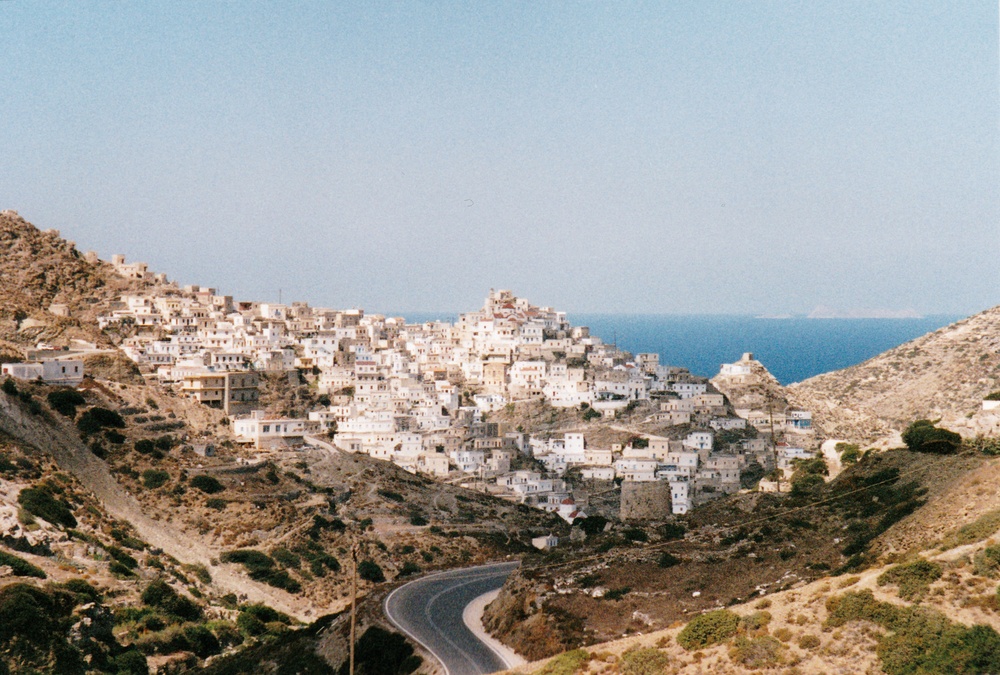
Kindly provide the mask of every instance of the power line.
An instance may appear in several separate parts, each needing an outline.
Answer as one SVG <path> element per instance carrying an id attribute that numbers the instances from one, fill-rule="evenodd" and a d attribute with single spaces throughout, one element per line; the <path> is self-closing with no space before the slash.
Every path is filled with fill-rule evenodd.
<path id="1" fill-rule="evenodd" d="M 884 484 L 889 484 L 898 482 L 900 478 L 922 470 L 931 464 L 933 460 L 929 460 L 922 465 L 897 474 L 893 477 L 824 499 L 800 506 L 791 508 L 776 514 L 742 522 L 738 525 L 724 526 L 713 532 L 702 535 L 696 533 L 689 538 L 678 540 L 674 540 L 644 547 L 637 552 L 655 551 L 688 543 L 699 543 L 699 539 L 708 537 L 732 530 L 736 530 L 775 520 L 796 512 L 837 501 L 846 497 L 866 491 Z M 595 555 L 557 563 L 551 563 L 534 567 L 524 567 L 525 571 L 530 571 L 552 569 L 594 561 L 607 559 L 605 555 Z M 974 454 L 971 451 L 955 455 L 960 456 Z"/>

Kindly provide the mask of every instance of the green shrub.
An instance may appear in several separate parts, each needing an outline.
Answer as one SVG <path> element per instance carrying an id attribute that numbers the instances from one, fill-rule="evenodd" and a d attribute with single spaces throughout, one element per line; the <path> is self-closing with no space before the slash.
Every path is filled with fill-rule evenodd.
<path id="1" fill-rule="evenodd" d="M 50 523 L 67 527 L 76 527 L 77 522 L 68 503 L 54 496 L 52 488 L 47 483 L 41 483 L 32 488 L 23 488 L 18 495 L 18 502 L 24 510 L 33 515 L 43 519 Z"/>
<path id="2" fill-rule="evenodd" d="M 165 452 L 170 450 L 177 444 L 177 440 L 173 437 L 169 435 L 165 435 L 157 438 L 154 442 L 154 444 L 157 449 Z"/>
<path id="3" fill-rule="evenodd" d="M 412 645 L 400 634 L 388 631 L 378 626 L 370 626 L 357 641 L 355 649 L 355 672 L 392 675 L 408 675 L 416 670 L 422 664 L 422 659 L 415 655 Z M 346 675 L 349 671 L 349 661 L 345 661 L 339 669 L 340 675 Z"/>
<path id="4" fill-rule="evenodd" d="M 76 390 L 67 388 L 53 391 L 48 393 L 47 398 L 49 404 L 54 410 L 67 417 L 72 418 L 76 416 L 77 406 L 86 404 L 85 398 Z"/>
<path id="5" fill-rule="evenodd" d="M 796 471 L 791 478 L 791 486 L 790 495 L 793 497 L 801 497 L 810 495 L 825 484 L 822 474 Z"/>
<path id="6" fill-rule="evenodd" d="M 119 675 L 148 675 L 149 671 L 146 658 L 141 651 L 134 649 L 129 649 L 114 657 L 113 664 L 114 671 Z"/>
<path id="7" fill-rule="evenodd" d="M 877 582 L 879 586 L 895 585 L 899 587 L 898 593 L 900 598 L 912 601 L 920 599 L 928 592 L 930 584 L 942 577 L 942 568 L 935 563 L 921 559 L 912 562 L 893 566 L 878 577 Z"/>
<path id="8" fill-rule="evenodd" d="M 956 452 L 961 445 L 962 440 L 960 435 L 947 429 L 937 427 L 930 420 L 917 420 L 909 425 L 902 435 L 902 440 L 910 450 L 917 452 L 923 452 L 941 454 L 951 454 Z"/>
<path id="9" fill-rule="evenodd" d="M 1000 572 L 1000 546 L 990 546 L 975 554 L 973 558 L 973 564 L 976 574 L 986 577 L 995 578 Z"/>
<path id="10" fill-rule="evenodd" d="M 126 424 L 121 415 L 116 412 L 100 407 L 95 406 L 89 409 L 82 414 L 77 421 L 77 426 L 80 431 L 85 434 L 92 434 L 97 432 L 104 428 L 125 428 Z"/>
<path id="11" fill-rule="evenodd" d="M 616 601 L 626 596 L 631 591 L 631 587 L 627 586 L 608 590 L 602 595 L 603 599 Z"/>
<path id="12" fill-rule="evenodd" d="M 260 551 L 253 549 L 239 549 L 222 553 L 219 560 L 224 563 L 236 563 L 244 565 L 248 570 L 259 569 L 271 569 L 274 565 L 274 560 L 266 554 Z"/>
<path id="13" fill-rule="evenodd" d="M 89 601 L 87 597 L 69 590 L 62 584 L 52 584 L 44 588 L 22 583 L 14 583 L 0 588 L 0 672 L 26 673 L 57 673 L 116 672 L 109 660 L 110 655 L 124 651 L 111 632 L 95 625 L 86 630 L 83 640 L 79 634 L 74 636 L 74 626 L 79 625 L 80 615 L 74 615 L 74 609 L 79 605 Z M 102 614 L 107 610 L 98 604 L 92 611 Z M 85 615 L 93 616 L 88 610 Z"/>
<path id="14" fill-rule="evenodd" d="M 328 519 L 318 515 L 313 516 L 313 523 L 308 532 L 309 537 L 315 541 L 318 539 L 323 531 L 341 532 L 345 530 L 346 526 L 344 522 L 338 518 Z"/>
<path id="15" fill-rule="evenodd" d="M 208 630 L 205 626 L 197 624 L 189 624 L 184 627 L 184 636 L 190 646 L 191 651 L 195 653 L 199 658 L 204 658 L 220 652 L 222 648 L 218 640 L 212 632 Z"/>
<path id="16" fill-rule="evenodd" d="M 120 445 L 125 442 L 126 438 L 123 434 L 121 434 L 113 430 L 109 429 L 104 431 L 104 437 L 111 443 L 115 445 Z"/>
<path id="17" fill-rule="evenodd" d="M 212 582 L 212 578 L 208 568 L 201 564 L 188 564 L 183 566 L 184 571 L 191 573 L 203 584 L 209 584 Z"/>
<path id="18" fill-rule="evenodd" d="M 215 494 L 222 491 L 226 488 L 214 477 L 202 474 L 191 477 L 189 484 L 193 487 L 207 494 Z"/>
<path id="19" fill-rule="evenodd" d="M 979 435 L 974 438 L 963 440 L 963 446 L 969 451 L 990 456 L 995 456 L 1000 455 L 1000 438 L 994 437 L 988 437 Z"/>
<path id="20" fill-rule="evenodd" d="M 405 501 L 405 498 L 400 493 L 389 490 L 380 489 L 376 491 L 379 495 L 388 500 L 400 503 Z"/>
<path id="21" fill-rule="evenodd" d="M 574 521 L 574 525 L 579 525 L 588 536 L 592 536 L 602 533 L 608 521 L 605 517 L 598 515 L 592 515 L 585 518 Z"/>
<path id="22" fill-rule="evenodd" d="M 375 583 L 379 583 L 385 581 L 385 576 L 380 566 L 372 560 L 368 559 L 360 562 L 357 569 L 358 574 L 361 579 Z"/>
<path id="23" fill-rule="evenodd" d="M 855 444 L 841 442 L 836 444 L 835 449 L 838 452 L 842 465 L 849 465 L 857 463 L 861 456 L 861 452 L 859 446 Z"/>
<path id="24" fill-rule="evenodd" d="M 154 469 L 148 469 L 142 472 L 142 481 L 145 488 L 152 489 L 159 488 L 169 480 L 170 476 L 167 471 Z"/>
<path id="25" fill-rule="evenodd" d="M 72 578 L 61 584 L 55 585 L 52 587 L 62 589 L 72 593 L 82 599 L 81 602 L 99 602 L 103 599 L 100 591 L 84 579 L 78 578 Z"/>
<path id="26" fill-rule="evenodd" d="M 15 396 L 19 393 L 14 379 L 9 376 L 5 378 L 3 383 L 0 387 L 4 393 L 10 396 Z"/>
<path id="27" fill-rule="evenodd" d="M 410 524 L 414 526 L 425 526 L 429 524 L 426 518 L 419 514 L 415 514 L 410 517 Z"/>
<path id="28" fill-rule="evenodd" d="M 752 632 L 760 630 L 769 624 L 772 619 L 772 615 L 767 611 L 757 611 L 748 615 L 740 617 L 739 622 L 739 628 L 740 632 Z"/>
<path id="29" fill-rule="evenodd" d="M 851 621 L 864 620 L 878 624 L 890 632 L 879 639 L 877 650 L 884 671 L 890 675 L 972 673 L 1000 672 L 1000 636 L 991 628 L 979 625 L 970 627 L 952 622 L 939 612 L 921 607 L 902 607 L 876 600 L 868 589 L 832 597 L 827 600 L 828 626 L 839 627 Z"/>
<path id="30" fill-rule="evenodd" d="M 399 573 L 399 576 L 408 576 L 414 574 L 421 573 L 421 568 L 417 564 L 411 561 L 405 561 Z"/>
<path id="31" fill-rule="evenodd" d="M 128 566 L 113 560 L 109 565 L 109 572 L 113 575 L 119 578 L 129 578 L 135 576 L 134 572 Z"/>
<path id="32" fill-rule="evenodd" d="M 116 546 L 106 546 L 105 549 L 109 556 L 118 563 L 132 570 L 136 569 L 138 566 L 138 561 L 128 553 Z"/>
<path id="33" fill-rule="evenodd" d="M 188 598 L 179 594 L 168 584 L 162 579 L 157 579 L 150 583 L 142 593 L 141 600 L 146 606 L 158 608 L 182 621 L 199 621 L 203 615 L 202 609 L 194 602 Z"/>
<path id="34" fill-rule="evenodd" d="M 720 609 L 703 614 L 691 620 L 677 636 L 677 643 L 689 651 L 700 649 L 727 640 L 735 634 L 739 626 L 739 616 L 728 610 Z"/>
<path id="35" fill-rule="evenodd" d="M 0 550 L 0 566 L 8 566 L 12 569 L 14 576 L 31 577 L 45 579 L 47 575 L 42 569 L 18 556 Z"/>
<path id="36" fill-rule="evenodd" d="M 750 638 L 743 636 L 737 637 L 729 654 L 731 661 L 738 666 L 751 670 L 774 667 L 783 663 L 782 654 L 784 647 L 780 641 L 774 637 L 767 635 Z"/>
<path id="37" fill-rule="evenodd" d="M 579 672 L 590 662 L 591 658 L 590 654 L 584 650 L 580 649 L 576 649 L 564 653 L 554 657 L 539 671 L 538 675 L 574 675 Z"/>
<path id="38" fill-rule="evenodd" d="M 285 568 L 289 567 L 299 569 L 301 565 L 301 560 L 299 556 L 284 548 L 279 548 L 271 551 L 271 557 Z"/>
<path id="39" fill-rule="evenodd" d="M 225 499 L 219 498 L 208 498 L 205 502 L 206 507 L 209 508 L 220 511 L 224 510 L 227 507 L 228 503 Z"/>
<path id="40" fill-rule="evenodd" d="M 324 552 L 310 553 L 308 557 L 311 572 L 318 577 L 322 577 L 326 575 L 327 570 L 334 572 L 338 572 L 341 568 L 339 563 L 336 558 Z"/>
<path id="41" fill-rule="evenodd" d="M 625 539 L 631 542 L 648 542 L 648 536 L 646 532 L 640 528 L 626 528 L 622 534 Z"/>
<path id="42" fill-rule="evenodd" d="M 971 543 L 975 543 L 993 535 L 1000 529 L 1000 508 L 986 513 L 973 522 L 963 526 L 948 534 L 942 542 L 940 548 L 944 550 Z"/>
<path id="43" fill-rule="evenodd" d="M 226 563 L 238 563 L 243 565 L 250 578 L 287 591 L 291 593 L 297 593 L 301 591 L 301 585 L 284 570 L 275 568 L 275 561 L 269 556 L 260 551 L 249 549 L 240 549 L 223 553 L 220 557 L 220 561 Z"/>
<path id="44" fill-rule="evenodd" d="M 619 664 L 619 669 L 622 675 L 660 675 L 668 670 L 671 661 L 668 655 L 654 648 L 632 648 L 622 654 Z"/>
<path id="45" fill-rule="evenodd" d="M 820 646 L 821 642 L 820 638 L 812 634 L 805 634 L 800 637 L 798 644 L 801 649 L 808 650 L 814 649 Z"/>
<path id="46" fill-rule="evenodd" d="M 142 439 L 134 442 L 133 446 L 135 451 L 141 454 L 152 455 L 156 452 L 156 448 L 154 442 L 148 439 Z"/>
<path id="47" fill-rule="evenodd" d="M 237 618 L 236 625 L 241 634 L 250 637 L 258 636 L 267 632 L 266 624 L 255 616 L 247 613 L 240 613 Z"/>
<path id="48" fill-rule="evenodd" d="M 828 617 L 825 623 L 831 627 L 840 627 L 851 621 L 865 620 L 887 627 L 895 625 L 901 610 L 892 604 L 875 600 L 872 590 L 865 589 L 861 591 L 851 591 L 839 596 L 832 596 L 827 599 L 826 606 Z"/>
<path id="49" fill-rule="evenodd" d="M 130 535 L 126 530 L 119 528 L 112 528 L 111 535 L 115 540 L 115 541 L 128 548 L 139 551 L 145 550 L 147 546 L 142 540 Z"/>
<path id="50" fill-rule="evenodd" d="M 254 617 L 266 624 L 269 623 L 282 623 L 289 626 L 293 621 L 287 615 L 266 605 L 256 603 L 244 605 L 240 608 L 240 612 Z"/>
<path id="51" fill-rule="evenodd" d="M 660 568 L 670 568 L 680 563 L 681 559 L 668 552 L 663 552 L 659 557 L 657 563 Z"/>
<path id="52" fill-rule="evenodd" d="M 686 530 L 684 526 L 676 523 L 667 523 L 660 528 L 661 534 L 665 540 L 670 540 L 681 539 L 685 536 Z"/>

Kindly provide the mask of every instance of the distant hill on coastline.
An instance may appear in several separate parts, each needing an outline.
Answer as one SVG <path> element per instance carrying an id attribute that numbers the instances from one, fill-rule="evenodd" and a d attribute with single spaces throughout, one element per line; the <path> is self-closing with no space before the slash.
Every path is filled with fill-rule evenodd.
<path id="1" fill-rule="evenodd" d="M 815 319 L 918 319 L 925 318 L 921 314 L 912 309 L 898 310 L 877 309 L 873 310 L 842 310 L 823 305 L 819 305 L 810 312 L 806 318 Z"/>
<path id="2" fill-rule="evenodd" d="M 910 422 L 919 418 L 941 418 L 946 425 L 966 435 L 998 431 L 983 426 L 988 418 L 980 415 L 982 398 L 1000 388 L 1000 307 L 995 307 L 924 335 L 851 367 L 813 377 L 787 388 L 788 396 L 794 404 L 813 411 L 815 424 L 823 435 L 870 441 L 902 429 Z"/>

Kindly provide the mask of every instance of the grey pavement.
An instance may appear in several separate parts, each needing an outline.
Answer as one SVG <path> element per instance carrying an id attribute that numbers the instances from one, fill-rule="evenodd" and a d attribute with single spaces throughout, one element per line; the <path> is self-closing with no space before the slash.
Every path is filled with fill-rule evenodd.
<path id="1" fill-rule="evenodd" d="M 454 570 L 424 577 L 397 588 L 386 598 L 384 610 L 391 622 L 422 645 L 442 662 L 448 675 L 484 675 L 509 667 L 500 656 L 475 636 L 463 622 L 464 608 L 477 597 L 501 587 L 507 577 L 520 563 L 511 562 Z"/>

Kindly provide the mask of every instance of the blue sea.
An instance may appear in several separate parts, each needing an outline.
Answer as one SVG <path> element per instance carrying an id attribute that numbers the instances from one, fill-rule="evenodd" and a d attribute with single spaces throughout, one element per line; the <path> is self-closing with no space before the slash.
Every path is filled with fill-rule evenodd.
<path id="1" fill-rule="evenodd" d="M 854 365 L 908 341 L 964 318 L 959 315 L 934 315 L 916 319 L 817 319 L 799 318 L 775 319 L 736 315 L 639 315 L 617 314 L 571 314 L 567 317 L 573 326 L 589 326 L 591 334 L 632 353 L 650 352 L 660 354 L 660 364 L 684 367 L 699 376 L 714 377 L 722 364 L 738 360 L 744 352 L 752 352 L 783 385 L 797 382 L 822 373 Z M 402 313 L 410 321 L 442 320 L 454 322 L 458 314 Z"/>

